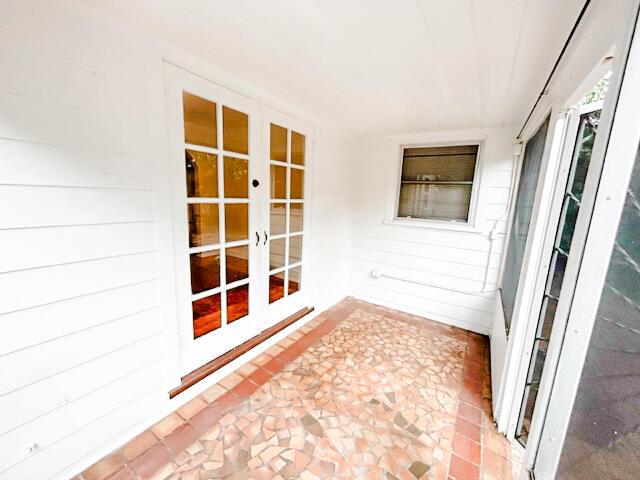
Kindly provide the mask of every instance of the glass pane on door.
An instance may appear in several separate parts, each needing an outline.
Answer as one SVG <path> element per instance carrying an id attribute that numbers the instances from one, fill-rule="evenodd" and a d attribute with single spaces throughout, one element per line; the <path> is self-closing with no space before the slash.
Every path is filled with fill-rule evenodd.
<path id="1" fill-rule="evenodd" d="M 539 314 L 538 326 L 527 377 L 525 393 L 522 400 L 520 414 L 515 437 L 521 444 L 526 446 L 543 370 L 546 358 L 547 348 L 555 318 L 556 308 L 562 289 L 563 281 L 568 258 L 571 252 L 571 246 L 577 218 L 580 207 L 580 200 L 584 186 L 584 181 L 590 160 L 601 110 L 592 112 L 581 115 L 569 176 L 565 190 L 560 218 L 556 233 L 556 237 L 541 310 Z"/>
<path id="2" fill-rule="evenodd" d="M 275 124 L 270 124 L 270 201 L 269 230 L 270 234 L 269 245 L 269 303 L 276 302 L 300 291 L 300 280 L 302 273 L 302 257 L 303 223 L 305 203 L 304 181 L 305 175 L 305 135 Z"/>
<path id="3" fill-rule="evenodd" d="M 515 305 L 518 286 L 528 235 L 529 226 L 533 210 L 539 176 L 549 123 L 548 117 L 535 134 L 526 144 L 521 170 L 513 218 L 511 224 L 501 290 L 501 296 L 507 333 L 508 334 Z"/>
<path id="4" fill-rule="evenodd" d="M 249 224 L 250 201 L 249 196 L 249 119 L 248 114 L 183 91 L 183 112 L 185 139 L 185 172 L 187 188 L 187 209 L 189 236 L 189 259 L 191 278 L 193 329 L 194 338 L 198 338 L 245 317 L 249 314 L 249 265 L 250 261 Z"/>

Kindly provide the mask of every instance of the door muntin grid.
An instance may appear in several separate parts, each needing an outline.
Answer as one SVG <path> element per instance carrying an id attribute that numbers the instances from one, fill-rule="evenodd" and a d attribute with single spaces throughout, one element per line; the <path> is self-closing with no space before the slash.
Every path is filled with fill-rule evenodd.
<path id="1" fill-rule="evenodd" d="M 594 143 L 601 110 L 581 114 L 569 175 L 565 190 L 560 218 L 557 228 L 550 266 L 547 276 L 542 304 L 531 358 L 526 379 L 525 389 L 521 405 L 515 436 L 516 440 L 524 446 L 526 446 L 538 394 L 538 390 L 546 358 L 547 350 L 555 318 L 556 309 L 561 293 L 568 258 L 571 252 L 572 241 Z"/>
<path id="2" fill-rule="evenodd" d="M 269 170 L 270 189 L 269 212 L 269 304 L 273 303 L 292 295 L 301 290 L 303 233 L 305 197 L 304 187 L 305 171 L 305 149 L 306 139 L 305 135 L 271 122 L 270 127 Z"/>
<path id="3" fill-rule="evenodd" d="M 250 281 L 249 274 L 250 247 L 249 234 L 249 175 L 250 171 L 249 150 L 249 116 L 226 105 L 183 91 L 183 107 L 185 166 L 185 176 L 187 184 L 186 206 L 189 230 L 189 246 L 193 335 L 196 339 L 247 316 L 249 312 Z"/>

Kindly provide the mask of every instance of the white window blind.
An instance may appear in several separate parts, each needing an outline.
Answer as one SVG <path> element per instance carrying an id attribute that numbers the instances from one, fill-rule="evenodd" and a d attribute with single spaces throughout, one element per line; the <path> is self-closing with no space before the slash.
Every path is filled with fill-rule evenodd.
<path id="1" fill-rule="evenodd" d="M 478 150 L 478 145 L 404 148 L 400 189 L 397 217 L 443 220 L 462 222 L 468 221 Z"/>

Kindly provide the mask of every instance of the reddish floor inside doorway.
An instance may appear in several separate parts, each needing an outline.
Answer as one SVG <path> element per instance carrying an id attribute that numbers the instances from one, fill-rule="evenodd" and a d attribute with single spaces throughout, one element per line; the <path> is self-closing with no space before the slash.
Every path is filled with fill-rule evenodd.
<path id="1" fill-rule="evenodd" d="M 191 480 L 210 478 L 239 479 L 421 479 L 490 480 L 512 478 L 509 442 L 496 432 L 491 419 L 487 338 L 400 312 L 348 298 L 322 314 L 143 433 L 78 476 L 78 480 L 172 479 Z"/>

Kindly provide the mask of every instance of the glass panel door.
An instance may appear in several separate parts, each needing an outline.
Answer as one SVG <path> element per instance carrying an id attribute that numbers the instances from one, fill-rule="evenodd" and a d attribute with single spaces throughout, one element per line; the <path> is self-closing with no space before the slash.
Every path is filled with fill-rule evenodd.
<path id="1" fill-rule="evenodd" d="M 268 323 L 282 319 L 304 306 L 304 283 L 303 278 L 307 268 L 303 253 L 306 247 L 305 225 L 308 217 L 305 183 L 307 179 L 309 133 L 305 126 L 299 122 L 273 111 L 265 125 L 265 133 L 268 139 L 268 202 L 267 229 L 265 233 L 268 260 L 266 267 L 268 279 L 268 292 L 264 296 L 269 306 Z"/>
<path id="2" fill-rule="evenodd" d="M 569 174 L 564 194 L 560 219 L 557 227 L 550 265 L 547 276 L 541 310 L 539 314 L 531 359 L 529 366 L 515 437 L 522 445 L 526 446 L 533 416 L 552 330 L 556 315 L 556 310 L 562 291 L 572 290 L 574 286 L 562 288 L 577 219 L 580 208 L 601 109 L 588 111 L 580 115 Z"/>
<path id="3" fill-rule="evenodd" d="M 173 147 L 172 178 L 175 195 L 174 209 L 177 295 L 181 338 L 182 374 L 187 373 L 223 354 L 259 332 L 257 305 L 259 254 L 254 235 L 259 218 L 257 196 L 249 183 L 251 171 L 258 170 L 257 129 L 252 119 L 256 114 L 256 106 L 247 99 L 174 67 L 167 67 L 169 88 L 167 92 L 168 113 L 176 136 L 171 138 Z M 176 162 L 178 154 L 182 156 L 182 162 Z"/>
<path id="4" fill-rule="evenodd" d="M 511 224 L 501 290 L 501 296 L 507 333 L 508 335 L 515 306 L 519 283 L 534 205 L 549 123 L 548 117 L 532 138 L 527 141 L 523 158 L 513 218 Z"/>

